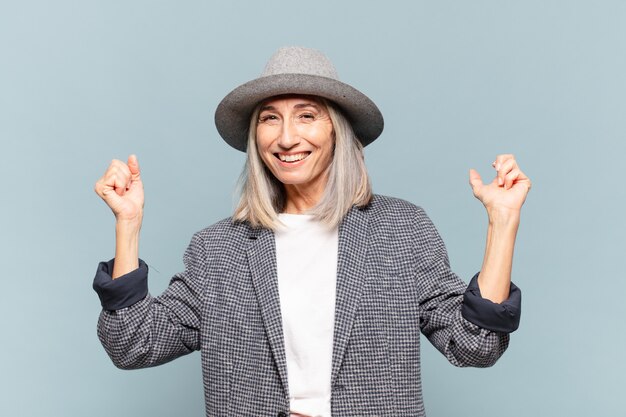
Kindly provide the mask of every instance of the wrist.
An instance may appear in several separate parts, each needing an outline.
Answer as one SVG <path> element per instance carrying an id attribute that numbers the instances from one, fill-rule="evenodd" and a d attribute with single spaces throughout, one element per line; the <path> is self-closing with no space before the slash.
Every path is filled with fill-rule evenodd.
<path id="1" fill-rule="evenodd" d="M 111 277 L 114 279 L 118 278 L 138 268 L 140 226 L 141 224 L 131 223 L 133 224 L 119 223 L 116 224 L 116 238 L 115 261 Z"/>
<path id="2" fill-rule="evenodd" d="M 513 227 L 517 228 L 520 222 L 520 210 L 515 209 L 503 208 L 492 208 L 487 210 L 487 212 L 490 226 L 504 226 Z"/>
<path id="3" fill-rule="evenodd" d="M 121 234 L 124 235 L 138 235 L 141 229 L 142 221 L 142 215 L 138 215 L 137 217 L 130 219 L 126 219 L 116 218 L 116 232 L 119 236 Z"/>

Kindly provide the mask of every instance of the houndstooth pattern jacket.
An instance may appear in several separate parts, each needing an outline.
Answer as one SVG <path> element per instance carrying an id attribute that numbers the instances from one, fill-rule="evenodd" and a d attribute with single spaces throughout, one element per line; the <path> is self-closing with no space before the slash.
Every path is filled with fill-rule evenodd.
<path id="1" fill-rule="evenodd" d="M 510 298 L 501 305 L 482 299 L 474 277 L 469 287 L 450 270 L 445 247 L 433 224 L 420 208 L 399 199 L 377 196 L 366 208 L 353 208 L 340 225 L 335 324 L 331 384 L 331 408 L 333 417 L 353 416 L 425 416 L 420 377 L 420 332 L 454 365 L 485 367 L 493 365 L 506 349 L 510 332 L 518 326 L 521 300 L 519 290 L 513 284 Z M 207 416 L 289 416 L 289 401 L 286 362 L 278 292 L 274 238 L 271 231 L 226 219 L 195 234 L 184 256 L 185 271 L 173 277 L 167 290 L 156 298 L 147 293 L 147 268 L 144 262 L 138 270 L 113 281 L 110 276 L 112 262 L 100 264 L 93 284 L 104 306 L 98 325 L 98 336 L 115 365 L 125 369 L 155 366 L 197 350 L 201 351 Z"/>

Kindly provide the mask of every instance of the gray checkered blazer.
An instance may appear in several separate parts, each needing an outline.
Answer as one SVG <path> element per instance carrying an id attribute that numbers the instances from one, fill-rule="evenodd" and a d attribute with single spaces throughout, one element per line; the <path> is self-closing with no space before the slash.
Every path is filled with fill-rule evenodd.
<path id="1" fill-rule="evenodd" d="M 435 228 L 421 208 L 401 200 L 377 196 L 368 207 L 350 211 L 340 226 L 335 325 L 331 384 L 332 390 L 331 405 L 333 417 L 352 416 L 424 416 L 420 377 L 420 332 L 454 365 L 486 367 L 494 364 L 508 346 L 508 331 L 513 331 L 519 318 L 519 289 L 503 304 L 494 304 L 481 298 L 474 279 L 469 287 L 450 271 L 445 247 Z M 94 284 L 104 307 L 98 326 L 99 338 L 116 366 L 127 369 L 156 366 L 196 350 L 201 350 L 207 416 L 288 416 L 289 404 L 286 362 L 278 293 L 274 236 L 270 230 L 258 229 L 226 219 L 195 234 L 184 256 L 185 272 L 175 275 L 166 291 L 156 298 L 147 293 L 145 264 L 137 271 L 112 281 L 108 273 L 112 263 L 101 263 Z"/>

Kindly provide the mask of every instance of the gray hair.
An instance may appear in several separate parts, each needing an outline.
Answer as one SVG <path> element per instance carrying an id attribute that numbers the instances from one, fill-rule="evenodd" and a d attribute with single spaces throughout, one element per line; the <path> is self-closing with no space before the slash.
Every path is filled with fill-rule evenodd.
<path id="1" fill-rule="evenodd" d="M 337 227 L 353 205 L 361 207 L 368 205 L 372 198 L 371 186 L 365 164 L 362 145 L 356 136 L 351 125 L 342 113 L 329 100 L 319 99 L 328 111 L 333 127 L 335 143 L 333 159 L 328 169 L 328 180 L 321 200 L 306 214 L 311 214 L 316 219 L 332 227 Z M 259 104 L 252 113 L 247 144 L 247 159 L 239 181 L 240 199 L 233 215 L 233 221 L 247 222 L 254 227 L 261 227 L 273 230 L 279 227 L 278 214 L 283 210 L 286 200 L 285 187 L 266 167 L 259 154 L 256 144 L 256 130 L 261 104 Z"/>

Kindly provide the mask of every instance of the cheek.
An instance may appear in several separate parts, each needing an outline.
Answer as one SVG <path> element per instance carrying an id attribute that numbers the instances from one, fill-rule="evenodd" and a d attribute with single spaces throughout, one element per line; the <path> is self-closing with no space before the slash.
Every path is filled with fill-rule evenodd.
<path id="1" fill-rule="evenodd" d="M 262 130 L 260 129 L 257 130 L 256 141 L 256 145 L 258 153 L 262 156 L 267 152 L 269 147 L 271 143 L 271 140 L 269 140 L 269 135 L 265 128 Z"/>
<path id="2" fill-rule="evenodd" d="M 259 152 L 259 155 L 262 162 L 264 166 L 269 167 L 270 167 L 270 164 L 267 156 L 266 153 L 262 152 Z"/>
<path id="3" fill-rule="evenodd" d="M 257 136 L 256 144 L 255 144 L 257 151 L 257 153 L 263 165 L 271 170 L 271 159 L 269 158 L 273 158 L 273 155 L 268 153 L 266 150 L 268 145 L 264 145 L 261 139 L 260 141 L 258 134 Z"/>
<path id="4" fill-rule="evenodd" d="M 277 132 L 276 126 L 272 126 L 264 123 L 259 123 L 256 128 L 256 141 L 259 147 L 266 146 L 269 144 L 276 135 L 276 130 Z"/>
<path id="5" fill-rule="evenodd" d="M 335 145 L 335 141 L 334 134 L 332 130 L 330 130 L 327 134 L 323 144 L 322 146 L 327 153 L 328 153 L 331 158 L 334 154 Z"/>
<path id="6" fill-rule="evenodd" d="M 312 126 L 305 132 L 301 132 L 303 136 L 309 138 L 313 139 L 314 146 L 325 151 L 334 148 L 334 135 L 332 127 L 322 126 Z"/>
<path id="7" fill-rule="evenodd" d="M 330 150 L 334 149 L 335 143 L 335 137 L 334 130 L 332 124 L 328 123 L 322 130 L 320 133 L 322 134 L 323 142 L 323 147 Z"/>

